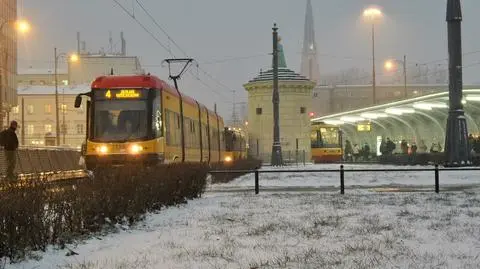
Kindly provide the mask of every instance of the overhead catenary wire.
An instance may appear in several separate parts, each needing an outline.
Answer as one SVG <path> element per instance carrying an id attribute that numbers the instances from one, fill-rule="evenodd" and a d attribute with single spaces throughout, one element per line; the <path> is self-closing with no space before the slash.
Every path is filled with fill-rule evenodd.
<path id="1" fill-rule="evenodd" d="M 134 0 L 153 22 L 167 37 L 179 50 L 184 56 L 189 57 L 188 53 L 178 44 L 158 22 L 150 13 L 145 7 L 140 0 Z M 225 88 L 231 91 L 232 89 L 224 83 L 220 81 L 199 65 L 197 65 L 197 70 L 199 70 L 207 77 L 216 84 L 223 88 Z M 197 80 L 201 81 L 200 76 L 193 74 L 191 70 L 190 70 L 189 74 L 196 78 Z M 169 52 L 174 58 L 175 56 L 169 49 L 164 46 L 162 46 L 165 50 Z M 217 91 L 214 91 L 219 95 L 228 100 L 229 98 Z M 122 6 L 123 10 L 132 17 L 131 13 Z M 121 5 L 117 0 L 113 0 L 119 5 Z M 213 91 L 211 85 L 207 87 Z M 202 81 L 204 86 L 209 85 Z M 135 17 L 136 22 L 137 21 Z"/>

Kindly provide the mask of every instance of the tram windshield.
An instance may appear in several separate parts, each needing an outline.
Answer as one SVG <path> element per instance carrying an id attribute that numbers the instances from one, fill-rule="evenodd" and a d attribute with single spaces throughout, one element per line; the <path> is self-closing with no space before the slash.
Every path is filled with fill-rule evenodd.
<path id="1" fill-rule="evenodd" d="M 118 142 L 142 139 L 147 137 L 147 100 L 120 100 L 110 101 L 106 100 L 104 101 L 98 101 L 95 103 L 94 116 L 94 126 L 93 139 L 98 141 L 107 142 Z"/>
<path id="2" fill-rule="evenodd" d="M 338 148 L 340 147 L 339 138 L 339 130 L 338 128 L 330 127 L 313 127 L 311 133 L 311 147 L 314 148 Z"/>
<path id="3" fill-rule="evenodd" d="M 244 151 L 245 149 L 245 138 L 241 133 L 235 132 L 231 130 L 226 130 L 225 133 L 225 148 L 227 152 L 230 151 Z"/>

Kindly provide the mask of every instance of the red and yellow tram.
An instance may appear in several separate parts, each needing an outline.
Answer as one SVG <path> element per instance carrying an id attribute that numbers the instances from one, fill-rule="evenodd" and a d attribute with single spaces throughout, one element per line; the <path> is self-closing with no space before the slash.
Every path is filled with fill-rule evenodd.
<path id="1" fill-rule="evenodd" d="M 340 162 L 342 159 L 341 132 L 338 126 L 322 123 L 324 122 L 311 122 L 311 158 L 314 163 L 321 163 Z"/>
<path id="2" fill-rule="evenodd" d="M 162 80 L 153 75 L 133 75 L 129 76 L 100 76 L 91 83 L 91 91 L 78 95 L 75 101 L 75 107 L 81 107 L 82 96 L 86 96 L 90 99 L 87 103 L 87 137 L 84 152 L 87 169 L 103 164 L 122 164 L 132 161 L 138 161 L 151 164 L 169 162 L 199 162 L 216 163 L 231 159 L 231 155 L 225 155 L 225 136 L 223 119 L 214 111 L 210 110 L 195 100 L 182 94 Z"/>

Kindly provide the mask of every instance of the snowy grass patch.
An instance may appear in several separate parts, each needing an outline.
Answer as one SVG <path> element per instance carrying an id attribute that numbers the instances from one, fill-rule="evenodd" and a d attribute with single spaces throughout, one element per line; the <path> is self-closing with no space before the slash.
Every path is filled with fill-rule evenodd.
<path id="1" fill-rule="evenodd" d="M 353 191 L 347 195 L 341 196 L 336 193 L 321 192 L 295 193 L 268 193 L 257 195 L 250 193 L 210 193 L 200 200 L 193 201 L 188 204 L 166 209 L 160 214 L 147 216 L 145 226 L 107 236 L 102 240 L 93 239 L 73 249 L 80 255 L 66 257 L 64 252 L 49 251 L 42 260 L 25 262 L 11 268 L 110 268 L 399 268 L 477 268 L 480 261 L 478 247 L 480 243 L 480 193 L 478 189 L 466 191 L 437 194 L 431 193 L 378 193 L 366 191 Z"/>

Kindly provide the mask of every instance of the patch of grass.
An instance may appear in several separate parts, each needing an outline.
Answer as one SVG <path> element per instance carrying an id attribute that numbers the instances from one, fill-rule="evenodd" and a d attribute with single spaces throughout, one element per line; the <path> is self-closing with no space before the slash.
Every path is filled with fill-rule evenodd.
<path id="1" fill-rule="evenodd" d="M 281 224 L 279 223 L 274 223 L 270 222 L 272 223 L 263 224 L 257 227 L 252 228 L 248 230 L 247 235 L 250 236 L 263 236 L 280 229 L 281 228 Z"/>
<path id="2" fill-rule="evenodd" d="M 316 228 L 321 226 L 326 227 L 328 227 L 339 228 L 339 227 L 342 223 L 342 219 L 340 216 L 336 215 L 337 216 L 328 216 L 318 217 L 313 220 L 313 227 Z"/>
<path id="3" fill-rule="evenodd" d="M 384 231 L 389 231 L 393 230 L 393 225 L 389 223 L 384 223 L 386 222 L 382 221 L 378 215 L 369 215 L 362 218 L 361 219 L 359 225 L 355 230 L 360 234 L 364 235 L 367 234 L 378 234 Z"/>

